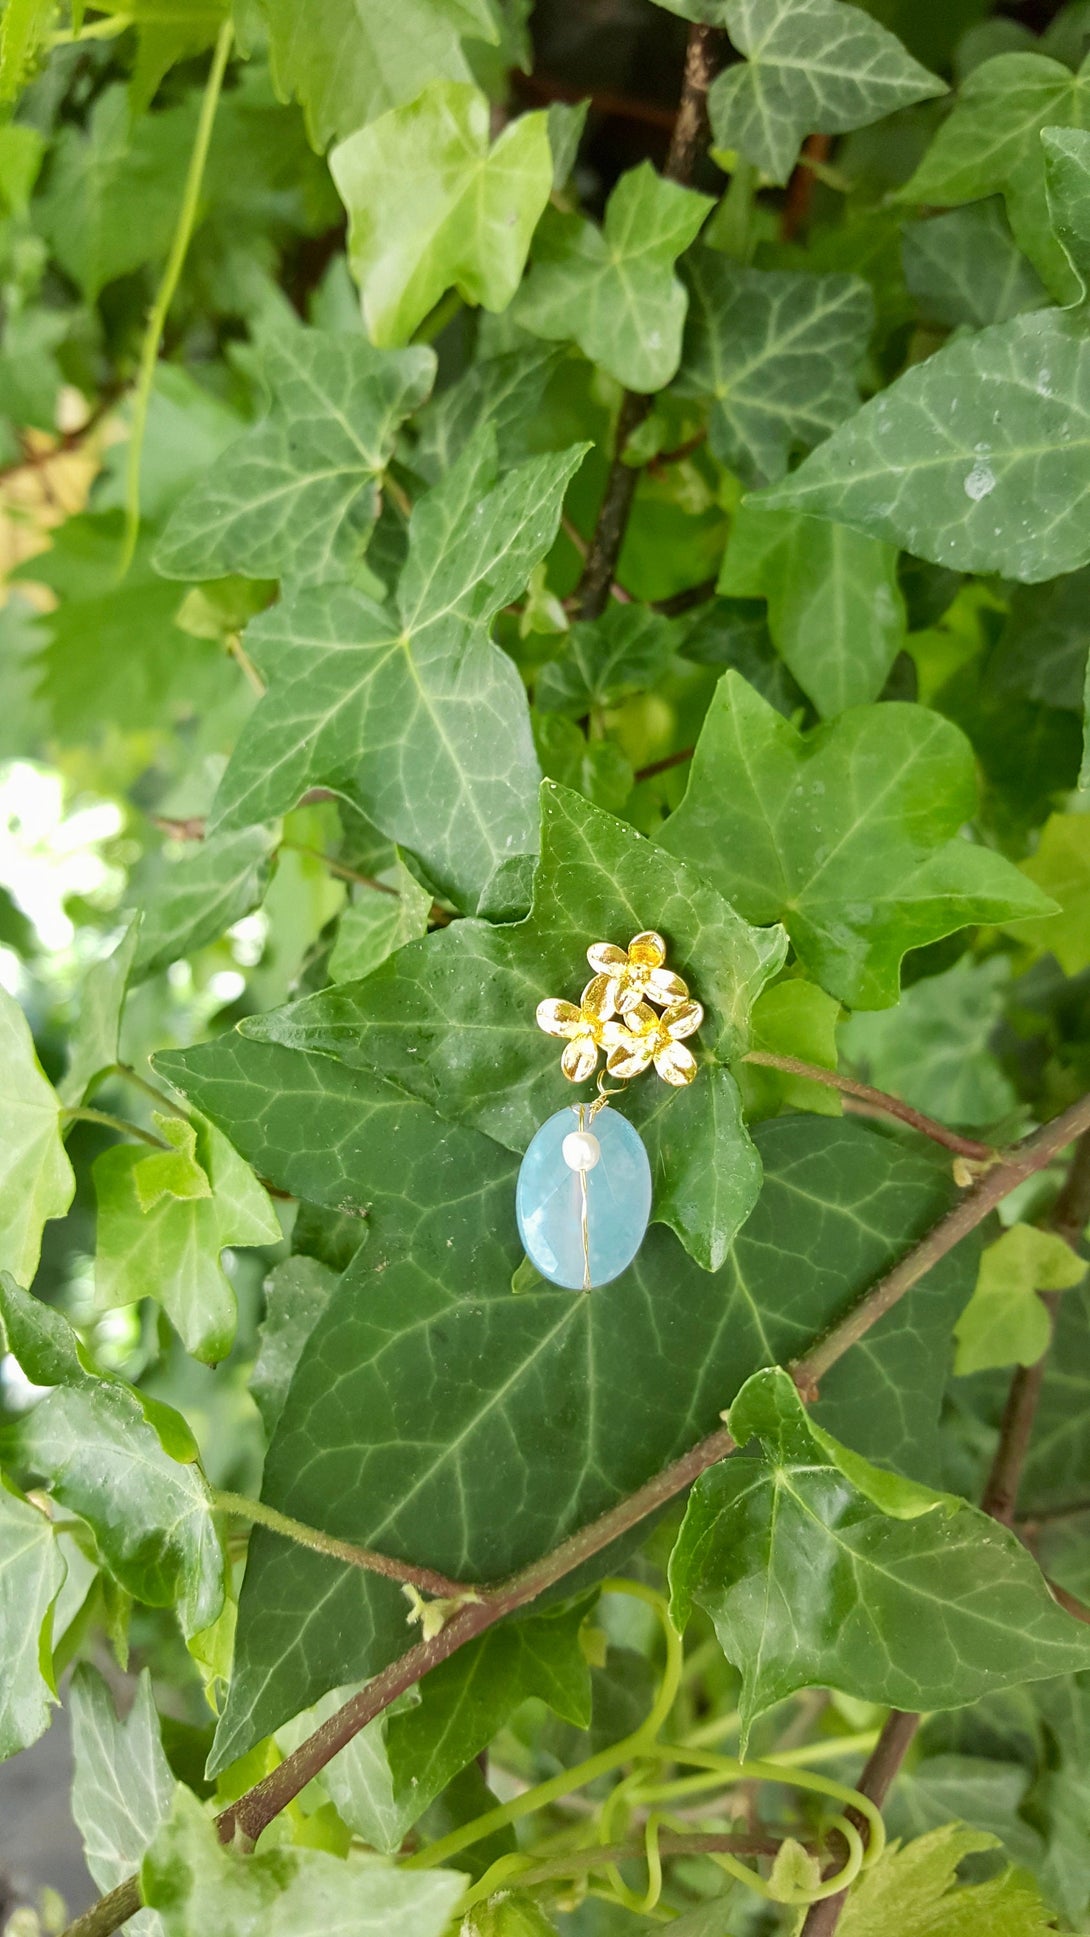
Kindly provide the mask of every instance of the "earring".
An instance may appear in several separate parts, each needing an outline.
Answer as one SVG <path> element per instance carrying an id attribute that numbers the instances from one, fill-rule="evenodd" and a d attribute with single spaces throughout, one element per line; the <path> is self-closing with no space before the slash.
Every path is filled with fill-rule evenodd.
<path id="1" fill-rule="evenodd" d="M 594 943 L 586 953 L 594 973 L 578 1004 L 554 998 L 540 1002 L 536 1014 L 537 1025 L 549 1035 L 565 1039 L 560 1068 L 573 1084 L 597 1077 L 597 1099 L 567 1106 L 543 1123 L 527 1148 L 516 1185 L 518 1230 L 528 1259 L 545 1278 L 566 1288 L 588 1290 L 609 1283 L 631 1264 L 643 1240 L 651 1210 L 652 1180 L 647 1152 L 637 1129 L 608 1105 L 627 1083 L 650 1068 L 671 1085 L 683 1088 L 695 1078 L 698 1066 L 685 1041 L 700 1026 L 704 1013 L 681 978 L 666 966 L 666 944 L 656 931 L 640 932 L 626 950 L 609 943 Z"/>

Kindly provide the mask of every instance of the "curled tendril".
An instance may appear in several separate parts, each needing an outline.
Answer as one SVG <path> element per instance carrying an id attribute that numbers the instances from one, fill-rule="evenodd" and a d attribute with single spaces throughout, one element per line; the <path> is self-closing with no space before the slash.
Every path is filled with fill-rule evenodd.
<path id="1" fill-rule="evenodd" d="M 637 1765 L 608 1795 L 599 1818 L 600 1866 L 588 1861 L 588 1849 L 572 1850 L 572 1878 L 601 1870 L 609 1889 L 594 1891 L 641 1915 L 653 1914 L 661 1897 L 664 1861 L 660 1840 L 663 1830 L 691 1831 L 691 1824 L 653 1807 L 684 1795 L 741 1782 L 766 1781 L 812 1791 L 856 1811 L 867 1824 L 866 1842 L 843 1810 L 831 1820 L 847 1845 L 847 1859 L 838 1871 L 812 1888 L 775 1891 L 758 1871 L 728 1851 L 708 1851 L 710 1858 L 731 1877 L 767 1900 L 801 1907 L 844 1890 L 882 1855 L 886 1838 L 882 1814 L 870 1798 L 786 1757 L 744 1761 L 689 1744 L 664 1742 L 660 1738 L 681 1686 L 684 1653 L 663 1596 L 642 1582 L 613 1578 L 603 1583 L 603 1591 L 630 1595 L 649 1604 L 659 1619 L 667 1651 L 663 1674 L 650 1710 L 639 1727 L 621 1741 L 476 1819 L 410 1859 L 404 1867 L 432 1867 L 512 1822 L 526 1817 L 629 1762 Z M 606 1845 L 614 1824 L 640 1806 L 650 1809 L 643 1832 L 648 1884 L 642 1893 L 629 1888 Z M 499 1858 L 461 1898 L 460 1915 L 535 1870 L 539 1861 L 532 1852 L 515 1852 Z M 655 1784 L 654 1773 L 666 1764 L 698 1772 Z M 559 1856 L 550 1858 L 550 1876 L 560 1879 Z"/>

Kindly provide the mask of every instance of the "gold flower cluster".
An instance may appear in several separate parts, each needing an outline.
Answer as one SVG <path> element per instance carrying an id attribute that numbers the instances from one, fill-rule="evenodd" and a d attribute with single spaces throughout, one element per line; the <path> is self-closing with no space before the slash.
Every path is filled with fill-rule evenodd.
<path id="1" fill-rule="evenodd" d="M 693 1034 L 703 1019 L 702 1005 L 691 999 L 685 982 L 666 967 L 666 944 L 655 931 L 644 931 L 632 938 L 627 951 L 611 943 L 596 943 L 587 950 L 587 958 L 595 974 L 584 990 L 579 1005 L 559 999 L 542 1000 L 536 1011 L 537 1026 L 550 1035 L 567 1039 L 560 1066 L 572 1082 L 582 1082 L 596 1072 L 600 1050 L 606 1053 L 606 1071 L 621 1080 L 633 1078 L 652 1065 L 664 1080 L 680 1088 L 693 1081 L 698 1065 L 683 1039 Z"/>

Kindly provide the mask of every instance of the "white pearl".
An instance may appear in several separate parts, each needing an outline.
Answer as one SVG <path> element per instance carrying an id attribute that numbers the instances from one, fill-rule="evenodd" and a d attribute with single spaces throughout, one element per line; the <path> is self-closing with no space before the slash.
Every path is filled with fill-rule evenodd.
<path id="1" fill-rule="evenodd" d="M 564 1137 L 562 1145 L 562 1155 L 567 1166 L 577 1172 L 585 1172 L 594 1168 L 600 1160 L 601 1148 L 599 1141 L 592 1133 L 585 1131 L 573 1131 Z"/>

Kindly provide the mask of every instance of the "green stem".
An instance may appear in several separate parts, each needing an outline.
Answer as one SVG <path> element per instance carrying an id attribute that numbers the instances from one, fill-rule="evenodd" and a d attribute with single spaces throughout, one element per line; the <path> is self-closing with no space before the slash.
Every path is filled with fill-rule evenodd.
<path id="1" fill-rule="evenodd" d="M 112 1129 L 121 1135 L 142 1141 L 157 1150 L 164 1150 L 170 1147 L 154 1133 L 130 1121 L 107 1112 L 88 1107 L 64 1107 L 61 1114 L 66 1123 L 85 1121 Z"/>
<path id="2" fill-rule="evenodd" d="M 416 1566 L 330 1535 L 283 1514 L 264 1503 L 232 1492 L 214 1489 L 213 1497 L 216 1508 L 257 1525 L 330 1558 L 417 1588 L 422 1592 L 445 1598 L 460 1598 L 473 1591 L 430 1568 Z"/>
<path id="3" fill-rule="evenodd" d="M 156 1108 L 162 1110 L 183 1120 L 187 1120 L 187 1112 L 129 1065 L 122 1062 L 116 1062 L 101 1072 L 100 1081 L 112 1076 L 118 1078 L 137 1088 L 155 1104 Z"/>
<path id="4" fill-rule="evenodd" d="M 216 111 L 233 39 L 233 26 L 227 20 L 220 29 L 206 86 L 184 188 L 182 204 L 163 278 L 150 312 L 142 347 L 137 383 L 134 394 L 130 437 L 127 457 L 125 527 L 119 576 L 123 578 L 131 565 L 139 533 L 141 462 L 153 381 L 166 319 L 178 285 L 195 225 Z"/>
<path id="5" fill-rule="evenodd" d="M 47 36 L 45 44 L 50 49 L 62 46 L 76 44 L 86 40 L 103 40 L 118 37 L 136 23 L 132 14 L 120 13 L 83 24 L 79 30 L 59 30 Z"/>

